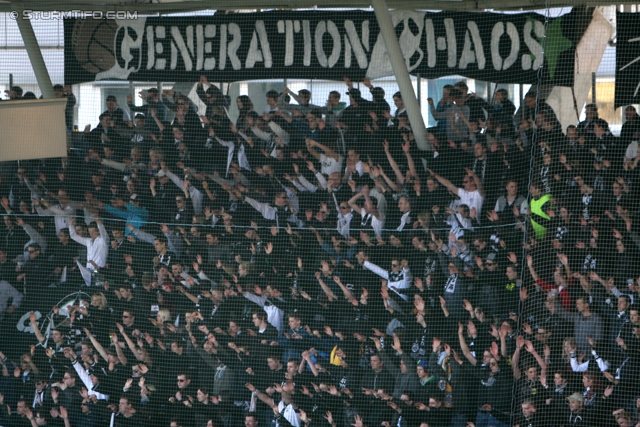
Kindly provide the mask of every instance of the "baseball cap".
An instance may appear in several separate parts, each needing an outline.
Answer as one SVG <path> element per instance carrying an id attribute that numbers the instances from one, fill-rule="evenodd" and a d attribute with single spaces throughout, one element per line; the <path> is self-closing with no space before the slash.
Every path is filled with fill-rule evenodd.
<path id="1" fill-rule="evenodd" d="M 165 170 L 159 170 L 156 175 L 157 178 L 160 178 L 165 176 L 166 175 L 164 171 Z"/>

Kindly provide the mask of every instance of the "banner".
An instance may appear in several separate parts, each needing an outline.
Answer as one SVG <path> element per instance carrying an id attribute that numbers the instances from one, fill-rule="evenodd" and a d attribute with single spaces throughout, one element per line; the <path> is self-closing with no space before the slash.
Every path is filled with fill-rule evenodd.
<path id="1" fill-rule="evenodd" d="M 636 13 L 626 13 L 616 12 L 616 58 L 615 91 L 614 108 L 627 105 L 640 103 L 640 15 Z"/>
<path id="2" fill-rule="evenodd" d="M 65 19 L 65 84 L 108 79 L 147 81 L 197 81 L 203 74 L 212 82 L 289 78 L 341 80 L 345 75 L 356 80 L 394 75 L 374 13 L 361 11 L 328 12 L 322 11 L 272 11 L 259 13 L 225 14 L 217 13 L 211 16 L 177 17 L 149 17 L 132 20 Z M 428 78 L 459 75 L 491 82 L 533 84 L 542 79 L 545 84 L 571 86 L 573 82 L 575 48 L 581 37 L 571 25 L 570 14 L 549 20 L 545 29 L 545 17 L 536 13 L 508 14 L 453 12 L 430 13 L 414 11 L 397 10 L 390 12 L 409 72 Z"/>
<path id="3" fill-rule="evenodd" d="M 78 305 L 81 301 L 85 301 L 86 307 L 91 301 L 91 296 L 83 291 L 78 291 L 67 295 L 60 300 L 54 307 L 58 307 L 58 313 L 61 317 L 65 317 L 69 316 L 69 306 Z M 53 325 L 52 320 L 55 312 L 52 310 L 45 316 L 38 311 L 33 312 L 36 316 L 38 327 L 47 340 L 43 343 L 39 344 L 46 348 L 49 337 L 50 331 L 59 325 Z M 18 331 L 31 334 L 35 333 L 33 326 L 30 321 L 30 316 L 31 312 L 26 312 L 19 320 L 16 325 Z M 69 323 L 68 317 L 63 323 Z"/>

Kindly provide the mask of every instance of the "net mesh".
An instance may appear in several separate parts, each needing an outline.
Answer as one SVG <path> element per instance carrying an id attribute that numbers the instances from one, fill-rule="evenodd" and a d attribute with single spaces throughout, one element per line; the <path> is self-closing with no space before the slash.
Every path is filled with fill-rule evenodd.
<path id="1" fill-rule="evenodd" d="M 64 116 L 68 153 L 65 157 L 2 162 L 0 192 L 5 225 L 0 229 L 1 425 L 130 426 L 345 426 L 487 426 L 636 425 L 637 420 L 640 317 L 634 300 L 638 295 L 638 116 L 634 107 L 635 74 L 617 82 L 614 74 L 633 68 L 632 29 L 625 27 L 625 62 L 621 64 L 622 28 L 618 28 L 618 47 L 609 46 L 603 34 L 613 34 L 615 7 L 587 11 L 576 8 L 529 14 L 436 14 L 396 11 L 392 18 L 427 130 L 428 150 L 419 150 L 408 115 L 372 11 L 299 11 L 220 15 L 207 12 L 131 21 L 33 16 L 33 24 L 57 97 L 67 98 Z M 7 99 L 23 102 L 41 96 L 15 21 L 6 16 L 0 26 L 0 85 Z M 38 119 L 27 114 L 14 117 L 13 140 Z M 0 118 L 16 104 L 2 102 Z"/>

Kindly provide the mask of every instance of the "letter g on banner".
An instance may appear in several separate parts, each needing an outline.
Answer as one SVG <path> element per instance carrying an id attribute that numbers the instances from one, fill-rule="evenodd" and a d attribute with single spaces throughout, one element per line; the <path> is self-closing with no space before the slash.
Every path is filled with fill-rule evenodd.
<path id="1" fill-rule="evenodd" d="M 130 73 L 135 73 L 140 69 L 145 53 L 142 49 L 146 19 L 142 18 L 135 20 L 114 20 L 119 25 L 115 35 L 116 41 L 115 58 L 116 62 L 114 66 L 110 69 L 100 73 L 96 76 L 96 80 L 113 78 L 118 79 L 127 79 Z"/>
<path id="2" fill-rule="evenodd" d="M 33 334 L 35 333 L 30 321 L 30 312 L 26 312 L 19 320 L 16 325 L 17 330 L 21 332 L 29 333 Z M 35 311 L 36 319 L 38 320 L 42 318 L 42 314 L 38 311 Z"/>

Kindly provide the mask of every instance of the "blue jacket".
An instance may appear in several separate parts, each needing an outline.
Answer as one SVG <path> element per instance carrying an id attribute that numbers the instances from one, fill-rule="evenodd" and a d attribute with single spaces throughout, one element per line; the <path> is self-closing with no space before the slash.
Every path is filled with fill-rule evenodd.
<path id="1" fill-rule="evenodd" d="M 105 210 L 111 214 L 118 217 L 125 219 L 129 223 L 133 225 L 135 229 L 138 229 L 147 223 L 149 215 L 149 213 L 147 209 L 143 207 L 137 207 L 130 203 L 128 203 L 126 207 L 126 211 L 118 209 L 110 205 L 105 206 Z M 126 236 L 134 234 L 126 227 L 125 234 Z"/>

